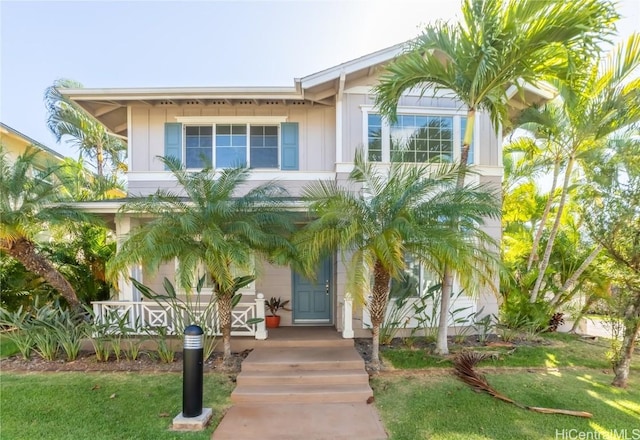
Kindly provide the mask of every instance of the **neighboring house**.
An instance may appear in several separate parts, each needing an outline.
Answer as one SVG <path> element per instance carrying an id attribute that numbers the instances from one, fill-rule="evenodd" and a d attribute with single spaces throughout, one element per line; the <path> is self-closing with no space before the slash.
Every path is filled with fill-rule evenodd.
<path id="1" fill-rule="evenodd" d="M 34 159 L 34 168 L 36 173 L 41 173 L 49 167 L 62 164 L 66 157 L 33 139 L 5 124 L 0 121 L 0 145 L 2 145 L 10 161 L 13 162 L 30 147 L 34 148 L 38 151 Z"/>
<path id="2" fill-rule="evenodd" d="M 252 168 L 251 180 L 257 184 L 275 179 L 295 197 L 308 182 L 318 179 L 345 181 L 351 169 L 356 148 L 365 147 L 369 161 L 388 163 L 395 144 L 411 139 L 420 146 L 403 151 L 403 160 L 407 162 L 426 162 L 442 159 L 457 160 L 466 121 L 466 108 L 452 96 L 440 92 L 436 97 L 420 97 L 420 93 L 407 93 L 399 102 L 397 124 L 390 125 L 377 114 L 372 93 L 382 66 L 401 52 L 403 45 L 397 45 L 293 81 L 294 87 L 225 87 L 90 89 L 60 90 L 63 94 L 85 109 L 111 131 L 128 139 L 128 191 L 130 196 L 148 195 L 160 188 L 176 190 L 176 182 L 156 156 L 178 157 L 188 169 L 201 169 L 203 155 L 219 169 L 241 162 Z M 290 299 L 293 311 L 282 315 L 282 325 L 332 325 L 347 338 L 367 334 L 368 314 L 359 307 L 353 308 L 345 289 L 346 273 L 341 258 L 337 255 L 318 267 L 317 280 L 306 280 L 288 268 L 263 264 L 256 282 L 244 291 L 243 301 L 234 311 L 236 334 L 250 334 L 260 338 L 267 337 L 261 325 L 241 327 L 248 317 L 262 316 L 260 294 Z M 479 112 L 470 159 L 477 173 L 470 178 L 499 187 L 503 175 L 501 133 L 494 130 L 487 114 Z M 156 324 L 170 325 L 170 318 L 140 302 L 139 294 L 124 277 L 119 284 L 119 301 L 94 306 L 101 313 L 112 309 L 131 310 Z M 91 204 L 91 211 L 114 216 L 117 236 L 122 237 L 143 220 L 131 215 L 115 216 L 120 205 L 117 201 Z M 484 315 L 498 312 L 497 296 L 489 291 L 483 291 L 476 298 L 460 297 L 453 307 L 465 307 L 465 315 L 481 310 Z M 525 85 L 519 92 L 513 87 L 512 110 L 517 110 L 553 97 L 550 92 Z M 153 278 L 138 268 L 132 268 L 132 276 L 160 292 L 163 276 L 173 279 L 175 262 L 167 262 Z M 496 238 L 500 238 L 500 220 L 487 222 L 486 231 Z M 419 266 L 411 270 L 422 286 L 428 285 L 429 277 Z"/>

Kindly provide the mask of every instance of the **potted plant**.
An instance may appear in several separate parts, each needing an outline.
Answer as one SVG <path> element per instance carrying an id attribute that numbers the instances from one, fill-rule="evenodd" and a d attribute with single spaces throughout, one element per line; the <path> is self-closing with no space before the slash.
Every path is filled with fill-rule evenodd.
<path id="1" fill-rule="evenodd" d="M 289 303 L 289 299 L 284 301 L 279 297 L 272 297 L 265 302 L 266 305 L 269 310 L 270 314 L 265 316 L 266 328 L 278 328 L 280 324 L 280 317 L 278 314 L 279 309 L 290 311 L 292 310 L 285 306 Z"/>

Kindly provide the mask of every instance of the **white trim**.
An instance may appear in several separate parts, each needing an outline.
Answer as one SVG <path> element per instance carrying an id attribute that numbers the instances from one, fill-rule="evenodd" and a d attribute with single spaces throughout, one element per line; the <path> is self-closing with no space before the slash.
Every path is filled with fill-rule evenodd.
<path id="1" fill-rule="evenodd" d="M 338 78 L 343 71 L 346 75 L 375 65 L 384 63 L 389 61 L 395 57 L 401 54 L 406 43 L 403 42 L 344 63 L 304 77 L 299 80 L 303 89 L 310 88 Z"/>
<path id="2" fill-rule="evenodd" d="M 253 169 L 247 181 L 267 181 L 271 180 L 282 181 L 302 181 L 335 179 L 335 172 L 331 171 L 294 171 L 274 169 L 270 170 Z M 176 182 L 176 180 L 171 172 L 167 171 L 150 171 L 146 172 L 129 172 L 127 176 L 128 182 L 146 182 L 153 181 Z"/>
<path id="3" fill-rule="evenodd" d="M 127 169 L 132 169 L 132 163 L 133 159 L 132 148 L 133 131 L 132 124 L 132 109 L 131 105 L 127 105 L 127 136 L 128 134 L 127 143 Z"/>
<path id="4" fill-rule="evenodd" d="M 289 116 L 176 116 L 175 121 L 185 124 L 223 124 L 227 123 L 234 124 L 277 124 L 287 122 Z"/>
<path id="5" fill-rule="evenodd" d="M 410 106 L 399 106 L 397 109 L 397 115 L 410 114 L 416 114 L 434 116 L 467 116 L 467 111 L 463 108 L 440 107 Z M 363 112 L 372 113 L 378 113 L 379 111 L 374 105 L 364 104 L 359 106 Z M 481 112 L 477 110 L 476 115 L 481 114 Z"/>
<path id="6" fill-rule="evenodd" d="M 336 97 L 336 107 L 335 111 L 336 117 L 336 143 L 335 158 L 336 162 L 342 161 L 343 159 L 343 98 L 345 82 L 345 72 L 343 71 L 340 75 L 338 90 Z"/>

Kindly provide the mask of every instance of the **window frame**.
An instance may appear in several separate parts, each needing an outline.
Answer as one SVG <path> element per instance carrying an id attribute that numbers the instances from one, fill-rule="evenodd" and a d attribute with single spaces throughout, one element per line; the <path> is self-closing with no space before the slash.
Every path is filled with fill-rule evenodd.
<path id="1" fill-rule="evenodd" d="M 263 117 L 250 116 L 244 117 L 240 116 L 228 117 L 176 117 L 176 121 L 182 124 L 182 132 L 181 161 L 187 170 L 195 171 L 203 169 L 203 167 L 191 167 L 187 166 L 187 140 L 186 131 L 187 127 L 202 127 L 204 126 L 212 128 L 212 150 L 211 154 L 212 168 L 216 170 L 221 170 L 229 167 L 219 167 L 216 162 L 217 146 L 217 126 L 236 125 L 245 125 L 246 129 L 246 140 L 245 149 L 246 167 L 255 170 L 273 171 L 275 170 L 280 171 L 282 165 L 281 161 L 282 149 L 282 123 L 287 121 L 287 117 L 271 117 L 267 116 Z M 251 126 L 271 126 L 276 127 L 277 131 L 276 161 L 277 165 L 274 167 L 265 167 L 251 168 Z"/>
<path id="2" fill-rule="evenodd" d="M 461 119 L 467 117 L 467 111 L 448 108 L 426 107 L 398 107 L 397 115 L 409 115 L 439 117 L 453 117 L 453 163 L 458 162 L 460 157 L 463 137 Z M 371 163 L 387 164 L 391 162 L 391 147 L 390 142 L 391 124 L 382 116 L 381 123 L 381 138 L 382 160 Z M 368 161 L 369 145 L 369 134 L 368 119 L 370 114 L 379 114 L 379 112 L 374 106 L 368 105 L 361 106 L 362 114 L 362 143 L 364 147 L 365 156 Z M 479 134 L 477 124 L 474 128 L 473 138 L 470 155 L 474 160 L 468 165 L 478 165 L 478 158 Z M 434 162 L 406 162 L 409 163 L 436 163 Z M 476 122 L 480 114 L 476 113 Z"/>

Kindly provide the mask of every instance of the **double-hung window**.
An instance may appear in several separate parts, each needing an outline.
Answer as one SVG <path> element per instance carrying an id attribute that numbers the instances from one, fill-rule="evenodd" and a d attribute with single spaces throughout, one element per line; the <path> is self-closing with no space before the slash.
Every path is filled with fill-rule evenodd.
<path id="1" fill-rule="evenodd" d="M 185 136 L 184 155 L 186 167 L 190 169 L 198 169 L 210 165 L 216 168 L 226 168 L 240 166 L 247 166 L 251 168 L 279 168 L 279 125 L 243 124 L 209 124 L 207 125 L 185 125 L 184 130 Z"/>
<path id="2" fill-rule="evenodd" d="M 392 280 L 391 284 L 390 297 L 396 298 L 421 297 L 425 295 L 428 290 L 441 283 L 436 274 L 429 271 L 418 261 L 409 255 L 405 255 L 405 260 L 406 266 L 403 274 L 401 280 Z"/>
<path id="3" fill-rule="evenodd" d="M 394 161 L 414 163 L 454 162 L 459 156 L 466 126 L 466 117 L 458 113 L 444 114 L 435 114 L 431 111 L 421 111 L 399 112 L 395 123 L 392 124 L 370 109 L 364 111 L 366 132 L 365 139 L 368 160 L 372 162 L 385 162 Z M 472 164 L 474 160 L 474 143 L 471 144 L 468 163 Z"/>

